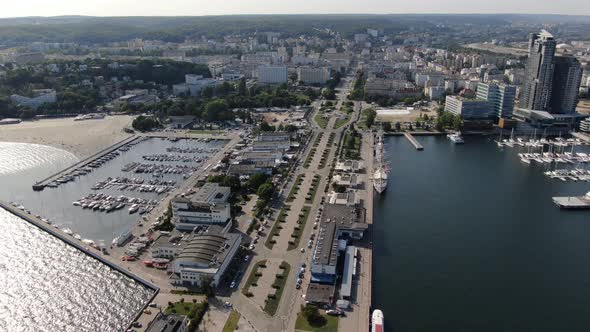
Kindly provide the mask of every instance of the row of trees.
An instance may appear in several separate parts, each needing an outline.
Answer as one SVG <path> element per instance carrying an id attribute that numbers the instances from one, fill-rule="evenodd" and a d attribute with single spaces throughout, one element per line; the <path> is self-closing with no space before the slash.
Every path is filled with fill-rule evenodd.
<path id="1" fill-rule="evenodd" d="M 161 128 L 162 126 L 158 119 L 154 117 L 147 117 L 142 115 L 134 119 L 132 123 L 132 127 L 136 130 L 144 132 L 146 131 L 150 131 L 157 128 Z"/>

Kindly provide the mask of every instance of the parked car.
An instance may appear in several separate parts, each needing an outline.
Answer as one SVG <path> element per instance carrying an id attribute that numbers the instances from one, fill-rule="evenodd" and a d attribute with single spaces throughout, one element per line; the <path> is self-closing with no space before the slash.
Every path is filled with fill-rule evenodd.
<path id="1" fill-rule="evenodd" d="M 244 257 L 244 262 L 245 262 L 249 261 L 250 257 L 251 256 L 247 255 Z"/>
<path id="2" fill-rule="evenodd" d="M 230 288 L 233 289 L 236 287 L 236 282 L 234 281 L 232 281 L 230 285 Z"/>
<path id="3" fill-rule="evenodd" d="M 296 289 L 300 289 L 301 287 L 301 285 L 300 284 L 296 284 L 295 287 Z"/>

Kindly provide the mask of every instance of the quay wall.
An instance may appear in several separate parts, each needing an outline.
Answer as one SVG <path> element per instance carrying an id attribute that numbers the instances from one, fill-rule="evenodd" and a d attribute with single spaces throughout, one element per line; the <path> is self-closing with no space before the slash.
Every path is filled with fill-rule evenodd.
<path id="1" fill-rule="evenodd" d="M 136 140 L 141 136 L 133 135 L 118 142 L 88 157 L 42 180 L 38 182 L 33 185 L 33 190 L 43 190 L 46 185 L 53 180 L 61 176 L 66 173 L 90 163 L 95 160 L 113 151 L 126 144 Z"/>

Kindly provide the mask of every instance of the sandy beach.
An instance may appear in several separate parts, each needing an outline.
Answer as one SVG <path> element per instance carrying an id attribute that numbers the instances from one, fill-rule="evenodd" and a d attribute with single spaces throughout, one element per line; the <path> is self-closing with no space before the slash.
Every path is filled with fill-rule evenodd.
<path id="1" fill-rule="evenodd" d="M 130 126 L 133 116 L 108 116 L 104 119 L 98 120 L 75 121 L 71 118 L 49 119 L 33 121 L 25 121 L 19 124 L 13 125 L 6 125 L 0 126 L 0 141 L 9 142 L 13 142 L 32 143 L 46 145 L 66 150 L 81 158 L 88 156 L 117 142 L 129 136 L 128 134 L 123 131 L 123 128 Z"/>

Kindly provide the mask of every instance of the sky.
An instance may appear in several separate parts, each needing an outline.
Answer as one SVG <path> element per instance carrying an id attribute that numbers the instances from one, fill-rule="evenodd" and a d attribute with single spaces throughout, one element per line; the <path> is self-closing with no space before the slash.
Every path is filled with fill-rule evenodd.
<path id="1" fill-rule="evenodd" d="M 0 11 L 0 17 L 47 16 L 71 15 L 106 16 L 190 16 L 244 14 L 310 14 L 333 13 L 377 13 L 381 14 L 392 13 L 532 13 L 590 15 L 590 6 L 586 0 L 495 0 L 491 1 L 469 0 L 308 0 L 222 0 L 218 1 L 204 0 L 53 0 L 33 0 L 21 1 L 7 0 Z"/>

